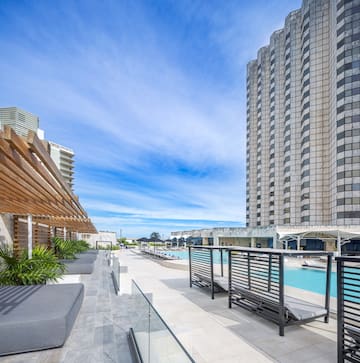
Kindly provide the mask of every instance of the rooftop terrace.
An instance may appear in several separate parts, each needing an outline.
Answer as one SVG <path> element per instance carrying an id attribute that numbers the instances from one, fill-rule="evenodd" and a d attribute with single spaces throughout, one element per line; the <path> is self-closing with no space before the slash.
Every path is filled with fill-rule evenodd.
<path id="1" fill-rule="evenodd" d="M 110 268 L 102 255 L 97 259 L 94 274 L 85 276 L 71 276 L 73 282 L 82 281 L 85 285 L 85 298 L 77 320 L 70 336 L 63 347 L 49 350 L 3 357 L 0 361 L 6 363 L 35 362 L 39 363 L 100 362 L 132 362 L 127 340 L 128 329 L 135 323 L 131 320 L 134 315 L 131 293 L 131 280 L 134 279 L 138 284 L 151 298 L 154 305 L 197 363 L 254 362 L 336 362 L 336 322 L 331 318 L 329 324 L 325 324 L 321 321 L 315 321 L 303 326 L 288 326 L 285 338 L 279 336 L 277 326 L 241 308 L 227 309 L 227 294 L 218 294 L 215 300 L 209 299 L 209 295 L 201 289 L 189 287 L 188 271 L 165 267 L 161 261 L 156 261 L 131 250 L 122 250 L 117 252 L 121 262 L 120 295 L 115 294 L 110 275 Z"/>

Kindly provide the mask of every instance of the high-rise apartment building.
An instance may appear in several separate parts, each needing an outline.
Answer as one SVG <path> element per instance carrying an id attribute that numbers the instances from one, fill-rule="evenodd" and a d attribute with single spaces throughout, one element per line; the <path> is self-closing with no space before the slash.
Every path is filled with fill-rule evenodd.
<path id="1" fill-rule="evenodd" d="M 73 189 L 73 182 L 74 178 L 73 176 L 74 170 L 73 172 L 74 166 L 74 152 L 73 150 L 58 144 L 52 142 L 48 142 L 48 150 L 51 157 L 57 166 L 66 182 L 67 182 L 71 189 Z"/>
<path id="2" fill-rule="evenodd" d="M 359 225 L 360 221 L 360 0 L 304 0 L 301 9 L 291 12 L 286 18 L 284 28 L 273 33 L 269 45 L 260 49 L 256 60 L 249 62 L 247 72 L 247 226 L 285 225 Z"/>
<path id="3" fill-rule="evenodd" d="M 29 130 L 36 132 L 39 128 L 39 120 L 38 116 L 23 110 L 17 107 L 9 107 L 5 108 L 0 108 L 0 127 L 3 127 L 5 125 L 12 127 L 17 134 L 23 136 L 27 136 Z"/>
<path id="4" fill-rule="evenodd" d="M 26 137 L 30 130 L 35 132 L 41 140 L 44 140 L 44 131 L 39 128 L 39 117 L 28 112 L 20 109 L 17 107 L 8 107 L 6 108 L 0 108 L 0 129 L 5 125 L 10 126 L 18 135 Z M 71 189 L 73 189 L 74 181 L 74 151 L 64 146 L 51 142 L 43 141 L 51 157 L 59 169 L 61 174 L 69 185 Z"/>

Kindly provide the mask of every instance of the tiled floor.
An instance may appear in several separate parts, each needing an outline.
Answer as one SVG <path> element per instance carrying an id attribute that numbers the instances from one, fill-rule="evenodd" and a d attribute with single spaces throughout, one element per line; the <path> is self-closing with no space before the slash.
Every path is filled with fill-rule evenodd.
<path id="1" fill-rule="evenodd" d="M 285 337 L 278 336 L 278 326 L 238 307 L 228 310 L 226 294 L 215 294 L 215 300 L 211 300 L 209 293 L 196 287 L 189 288 L 188 272 L 165 267 L 148 258 L 144 258 L 131 252 L 121 250 L 119 254 L 122 265 L 127 267 L 128 273 L 121 275 L 121 288 L 124 293 L 130 291 L 130 281 L 132 277 L 145 292 L 152 294 L 153 303 L 197 363 L 254 362 L 287 362 L 291 363 L 302 362 L 326 363 L 336 362 L 336 320 L 330 319 L 330 324 L 325 324 L 321 321 L 315 321 L 305 325 L 286 327 L 285 332 Z"/>
<path id="2" fill-rule="evenodd" d="M 285 337 L 279 337 L 277 326 L 240 308 L 228 309 L 226 295 L 217 294 L 213 301 L 207 292 L 196 287 L 190 289 L 187 271 L 169 268 L 128 250 L 118 251 L 121 264 L 121 295 L 115 295 L 108 265 L 104 258 L 99 257 L 93 274 L 88 276 L 84 275 L 79 279 L 85 284 L 85 299 L 72 332 L 65 345 L 61 348 L 0 358 L 0 363 L 79 363 L 106 362 L 130 363 L 131 359 L 126 336 L 129 329 L 133 324 L 135 304 L 131 295 L 131 280 L 134 279 L 138 284 L 152 299 L 154 305 L 197 363 L 276 362 L 290 363 L 305 362 L 327 363 L 336 362 L 336 323 L 332 318 L 328 325 L 320 321 L 301 326 L 293 326 L 285 329 Z"/>

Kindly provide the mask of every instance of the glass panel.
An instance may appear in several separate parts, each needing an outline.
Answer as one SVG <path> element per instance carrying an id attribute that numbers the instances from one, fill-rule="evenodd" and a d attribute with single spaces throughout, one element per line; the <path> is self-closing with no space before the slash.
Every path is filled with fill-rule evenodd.
<path id="1" fill-rule="evenodd" d="M 177 339 L 152 305 L 148 299 L 134 281 L 132 282 L 133 310 L 133 330 L 137 346 L 142 359 L 144 363 L 179 363 L 194 362 Z"/>
<path id="2" fill-rule="evenodd" d="M 132 285 L 133 306 L 132 317 L 134 322 L 132 325 L 133 330 L 137 345 L 144 363 L 149 363 L 149 337 L 149 308 L 150 310 L 149 304 L 144 297 L 142 293 L 134 283 Z"/>
<path id="3" fill-rule="evenodd" d="M 150 362 L 165 363 L 171 362 L 176 363 L 190 362 L 189 358 L 186 354 L 181 348 L 178 343 L 170 332 L 168 328 L 163 322 L 154 309 L 150 305 Z"/>
<path id="4" fill-rule="evenodd" d="M 112 262 L 111 264 L 113 277 L 115 281 L 116 285 L 115 288 L 118 292 L 120 288 L 120 268 L 119 259 L 113 255 L 112 258 Z"/>

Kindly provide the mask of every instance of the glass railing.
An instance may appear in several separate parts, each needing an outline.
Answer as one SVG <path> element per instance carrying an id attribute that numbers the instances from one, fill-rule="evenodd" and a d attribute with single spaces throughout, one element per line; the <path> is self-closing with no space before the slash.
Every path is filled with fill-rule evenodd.
<path id="1" fill-rule="evenodd" d="M 111 274 L 113 281 L 115 292 L 117 294 L 119 293 L 120 287 L 120 265 L 118 257 L 117 257 L 113 254 L 111 254 L 111 259 L 110 263 L 111 269 Z"/>
<path id="2" fill-rule="evenodd" d="M 168 326 L 153 306 L 148 298 L 142 291 L 138 285 L 132 279 L 132 287 L 133 305 L 134 311 L 132 329 L 130 329 L 130 333 L 136 353 L 140 358 L 143 363 L 185 363 L 194 361 Z"/>

